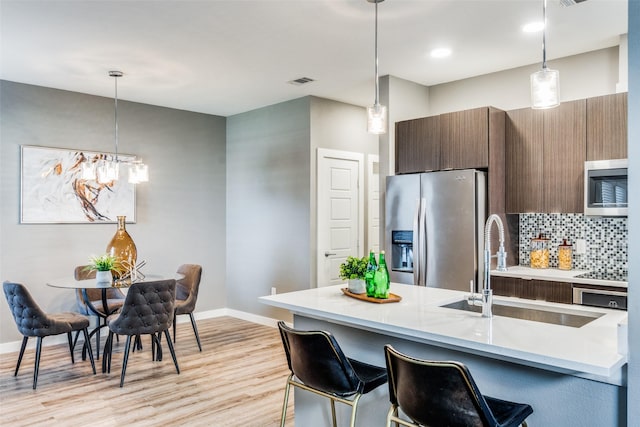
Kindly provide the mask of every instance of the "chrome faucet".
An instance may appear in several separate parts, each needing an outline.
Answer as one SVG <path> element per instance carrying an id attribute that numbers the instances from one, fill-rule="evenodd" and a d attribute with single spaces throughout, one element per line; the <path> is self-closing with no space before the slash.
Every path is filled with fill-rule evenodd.
<path id="1" fill-rule="evenodd" d="M 470 305 L 482 305 L 482 317 L 492 317 L 492 301 L 493 297 L 490 282 L 490 261 L 493 257 L 497 257 L 497 271 L 506 271 L 506 260 L 507 254 L 504 249 L 504 229 L 502 221 L 498 215 L 492 213 L 488 218 L 485 224 L 484 235 L 484 276 L 482 294 L 475 294 L 472 281 L 470 285 L 471 289 L 471 295 L 466 299 Z M 491 227 L 495 222 L 497 226 L 499 234 L 499 248 L 497 254 L 492 257 L 490 251 L 491 239 Z"/>

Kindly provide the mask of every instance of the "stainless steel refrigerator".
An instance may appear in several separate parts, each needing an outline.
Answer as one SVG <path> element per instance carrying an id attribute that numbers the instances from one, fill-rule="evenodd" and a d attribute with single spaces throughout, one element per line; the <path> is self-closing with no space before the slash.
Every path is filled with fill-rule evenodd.
<path id="1" fill-rule="evenodd" d="M 387 177 L 385 200 L 385 240 L 386 260 L 392 282 L 466 291 L 470 291 L 470 281 L 474 282 L 475 289 L 481 288 L 483 264 L 483 229 L 487 214 L 487 186 L 486 171 L 471 170 L 455 170 L 393 176 Z"/>

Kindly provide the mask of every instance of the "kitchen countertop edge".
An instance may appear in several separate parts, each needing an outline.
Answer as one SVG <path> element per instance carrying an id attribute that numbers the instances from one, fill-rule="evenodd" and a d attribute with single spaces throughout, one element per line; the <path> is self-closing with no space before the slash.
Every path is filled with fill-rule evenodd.
<path id="1" fill-rule="evenodd" d="M 617 354 L 617 341 L 612 344 L 610 335 L 616 336 L 615 327 L 627 314 L 612 310 L 590 308 L 586 310 L 580 306 L 569 306 L 571 310 L 598 311 L 606 314 L 595 320 L 589 330 L 594 334 L 603 334 L 607 328 L 609 333 L 603 341 L 600 356 L 582 354 L 578 349 L 559 353 L 553 345 L 554 340 L 563 341 L 574 331 L 579 342 L 582 328 L 556 329 L 558 325 L 542 325 L 536 322 L 500 317 L 486 319 L 475 313 L 444 308 L 439 306 L 459 299 L 464 296 L 464 292 L 396 284 L 394 283 L 391 290 L 405 296 L 406 300 L 412 300 L 393 323 L 390 314 L 399 312 L 391 306 L 398 304 L 372 304 L 345 297 L 340 290 L 343 285 L 334 286 L 261 297 L 260 302 L 288 310 L 292 313 L 379 333 L 407 338 L 414 341 L 533 367 L 617 385 L 626 385 L 626 355 Z M 528 324 L 533 332 L 531 339 L 540 342 L 541 349 L 531 347 L 532 342 L 522 341 L 519 334 L 510 342 L 513 331 L 522 330 Z M 473 339 L 466 335 L 466 330 L 483 332 L 489 323 L 489 338 Z M 567 305 L 534 301 L 525 301 L 530 305 L 567 308 Z M 417 301 L 424 308 L 412 318 L 404 313 L 411 310 Z M 450 323 L 461 328 L 442 326 L 442 316 L 446 313 L 450 318 Z M 420 293 L 426 294 L 430 303 L 424 304 L 415 296 Z M 522 301 L 516 298 L 496 297 L 495 300 Z M 558 337 L 549 336 L 550 331 L 558 331 Z M 600 337 L 591 337 L 595 342 L 600 341 Z"/>

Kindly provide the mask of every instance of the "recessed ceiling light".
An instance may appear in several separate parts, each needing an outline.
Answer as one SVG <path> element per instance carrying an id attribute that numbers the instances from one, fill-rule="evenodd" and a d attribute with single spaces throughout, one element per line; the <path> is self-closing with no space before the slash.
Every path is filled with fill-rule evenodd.
<path id="1" fill-rule="evenodd" d="M 544 24 L 541 20 L 536 22 L 532 22 L 527 24 L 522 27 L 522 31 L 528 33 L 539 32 L 543 30 L 544 28 Z"/>
<path id="2" fill-rule="evenodd" d="M 451 49 L 447 48 L 436 48 L 431 51 L 430 55 L 434 58 L 442 58 L 447 57 L 451 55 Z"/>

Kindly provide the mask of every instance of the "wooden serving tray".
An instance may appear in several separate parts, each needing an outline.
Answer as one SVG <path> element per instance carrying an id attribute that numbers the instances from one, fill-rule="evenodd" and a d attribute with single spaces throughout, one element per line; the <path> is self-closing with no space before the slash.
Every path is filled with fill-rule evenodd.
<path id="1" fill-rule="evenodd" d="M 353 293 L 348 290 L 348 288 L 341 288 L 343 293 L 348 296 L 356 299 L 373 303 L 390 303 L 402 301 L 402 297 L 396 294 L 390 293 L 388 298 L 384 299 L 375 298 L 366 296 L 366 293 L 360 294 Z"/>

